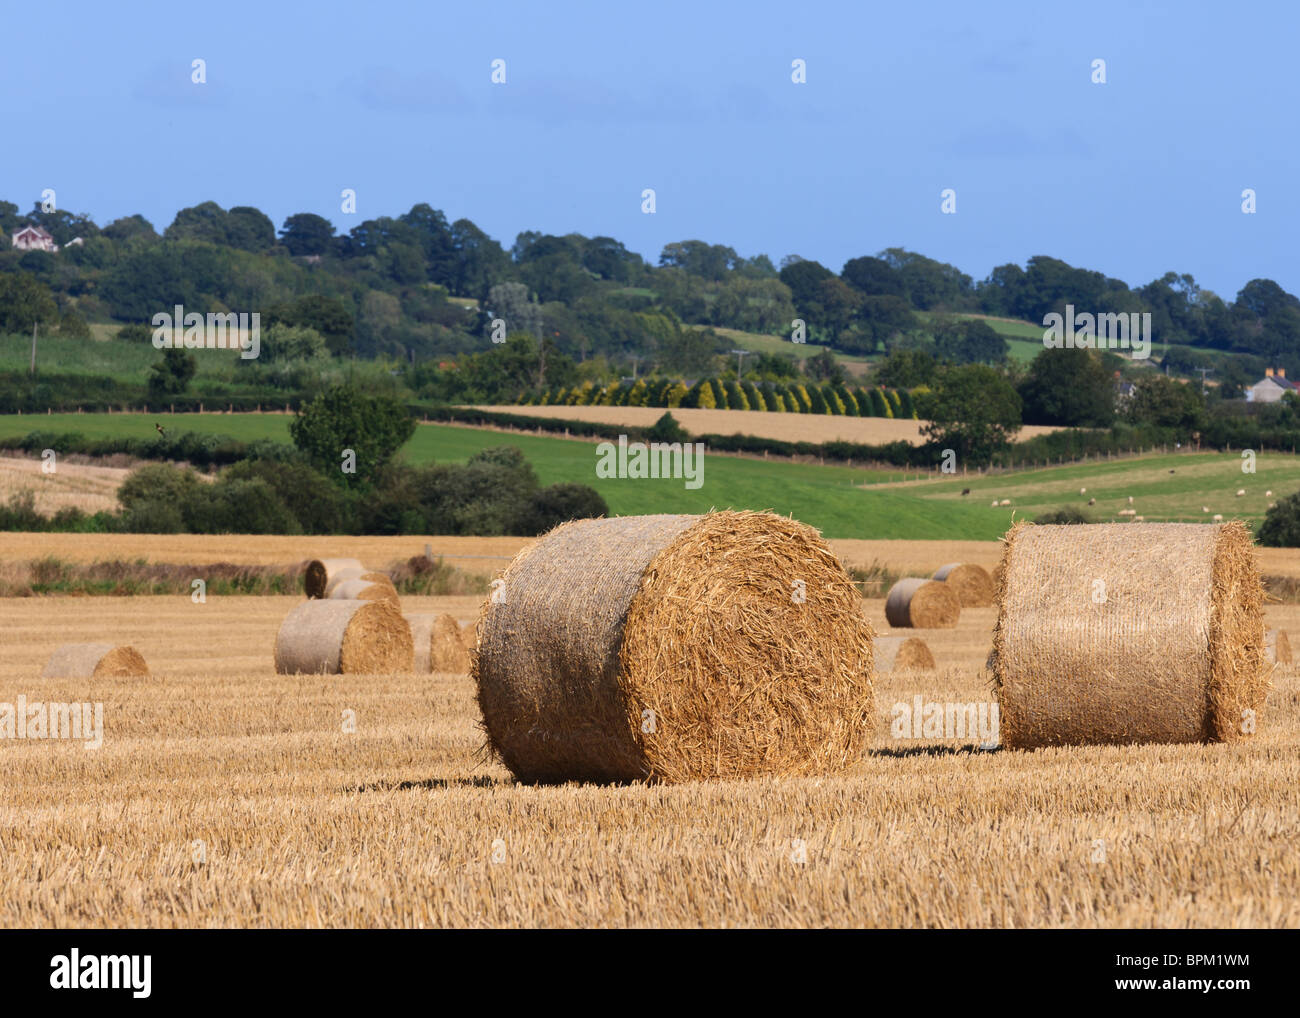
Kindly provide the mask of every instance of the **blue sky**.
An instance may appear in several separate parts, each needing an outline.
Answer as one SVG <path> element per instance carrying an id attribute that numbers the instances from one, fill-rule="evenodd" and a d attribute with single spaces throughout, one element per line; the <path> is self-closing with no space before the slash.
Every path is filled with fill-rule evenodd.
<path id="1" fill-rule="evenodd" d="M 730 245 L 743 255 L 797 253 L 839 270 L 846 259 L 899 245 L 954 264 L 979 279 L 997 265 L 1046 253 L 1139 285 L 1173 269 L 1230 299 L 1247 280 L 1264 275 L 1300 293 L 1296 43 L 1300 36 L 1300 5 L 1292 3 L 707 3 L 322 3 L 58 4 L 25 9 L 0 62 L 1 196 L 28 210 L 44 188 L 55 188 L 60 208 L 88 212 L 99 223 L 140 211 L 161 230 L 180 208 L 206 200 L 258 206 L 279 225 L 293 211 L 316 211 L 345 231 L 366 217 L 401 213 L 420 200 L 476 223 L 508 247 L 522 229 L 611 235 L 654 261 L 665 242 L 692 238 Z M 357 191 L 357 216 L 340 214 L 340 190 Z M 957 215 L 940 213 L 942 189 L 957 191 Z M 791 60 L 806 60 L 807 84 L 791 83 Z M 1257 214 L 1240 212 L 1244 188 L 1257 190 Z M 506 84 L 491 84 L 491 60 L 506 60 Z M 207 61 L 207 84 L 190 82 L 194 58 Z M 641 213 L 642 189 L 657 192 L 656 214 Z M 1106 60 L 1106 85 L 1090 81 L 1095 58 Z"/>

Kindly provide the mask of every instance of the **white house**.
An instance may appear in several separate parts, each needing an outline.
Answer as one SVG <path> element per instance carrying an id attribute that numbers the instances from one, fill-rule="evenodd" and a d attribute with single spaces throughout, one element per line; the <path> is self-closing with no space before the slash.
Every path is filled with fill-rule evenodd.
<path id="1" fill-rule="evenodd" d="M 21 250 L 42 250 L 53 253 L 58 251 L 58 246 L 51 235 L 39 226 L 25 225 L 14 231 L 11 240 L 12 247 Z"/>
<path id="2" fill-rule="evenodd" d="M 1285 369 L 1281 368 L 1276 369 L 1266 368 L 1266 377 L 1245 390 L 1245 398 L 1247 402 L 1269 403 L 1279 401 L 1286 392 L 1300 392 L 1300 386 L 1286 379 L 1285 374 Z"/>

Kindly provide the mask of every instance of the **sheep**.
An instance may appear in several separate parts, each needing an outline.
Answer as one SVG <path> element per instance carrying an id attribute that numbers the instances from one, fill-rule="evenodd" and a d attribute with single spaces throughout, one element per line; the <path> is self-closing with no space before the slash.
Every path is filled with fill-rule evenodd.
<path id="1" fill-rule="evenodd" d="M 1085 495 L 1087 491 L 1086 487 L 1081 487 L 1079 491 L 1080 496 Z"/>
<path id="2" fill-rule="evenodd" d="M 1214 522 L 1222 522 L 1223 518 L 1222 514 L 1215 514 L 1212 518 Z"/>
<path id="3" fill-rule="evenodd" d="M 1095 497 L 1088 499 L 1088 504 L 1089 506 L 1093 506 L 1097 503 Z"/>
<path id="4" fill-rule="evenodd" d="M 1001 506 L 1008 506 L 1012 503 L 1010 499 L 1002 499 L 1000 503 Z"/>
<path id="5" fill-rule="evenodd" d="M 1134 500 L 1133 496 L 1128 496 L 1127 500 L 1129 505 L 1133 505 L 1134 501 Z"/>
<path id="6" fill-rule="evenodd" d="M 1271 490 L 1266 490 L 1265 497 L 1271 497 L 1273 493 L 1272 492 Z"/>
<path id="7" fill-rule="evenodd" d="M 1203 513 L 1207 513 L 1210 511 L 1208 507 L 1204 506 L 1202 506 L 1202 511 Z"/>
<path id="8" fill-rule="evenodd" d="M 1245 489 L 1238 489 L 1236 492 L 1236 497 L 1243 497 L 1246 493 Z"/>

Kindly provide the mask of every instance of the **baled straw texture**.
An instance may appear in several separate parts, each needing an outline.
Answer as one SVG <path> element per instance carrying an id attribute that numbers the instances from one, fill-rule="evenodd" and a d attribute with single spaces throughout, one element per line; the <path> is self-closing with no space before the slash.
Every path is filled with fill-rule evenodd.
<path id="1" fill-rule="evenodd" d="M 526 782 L 654 780 L 668 782 L 763 775 L 828 773 L 847 767 L 862 757 L 874 721 L 871 633 L 852 582 L 816 530 L 768 513 L 720 512 L 702 516 L 652 516 L 573 521 L 562 525 L 519 554 L 504 573 L 503 597 L 483 603 L 472 669 L 489 744 L 518 778 Z"/>
<path id="2" fill-rule="evenodd" d="M 334 600 L 385 600 L 400 606 L 400 599 L 392 584 L 377 583 L 360 578 L 347 580 L 335 586 L 328 598 Z"/>
<path id="3" fill-rule="evenodd" d="M 1002 744 L 1009 748 L 1091 744 L 1229 742 L 1242 737 L 1246 711 L 1259 711 L 1268 687 L 1264 650 L 1263 591 L 1249 533 L 1240 522 L 1218 525 L 1182 524 L 1017 525 L 1006 535 L 991 667 L 999 699 Z"/>
<path id="4" fill-rule="evenodd" d="M 887 621 L 892 628 L 952 628 L 957 625 L 960 615 L 960 603 L 956 594 L 946 583 L 922 578 L 905 578 L 895 583 L 887 594 L 885 609 Z"/>
<path id="5" fill-rule="evenodd" d="M 338 573 L 346 569 L 363 570 L 362 562 L 354 558 L 329 558 L 312 560 L 308 563 L 304 578 L 305 593 L 308 598 L 324 598 L 327 594 L 327 589 L 331 580 Z"/>
<path id="6" fill-rule="evenodd" d="M 1282 665 L 1288 665 L 1292 663 L 1293 659 L 1288 637 L 1284 630 L 1276 629 L 1270 629 L 1266 631 L 1265 645 L 1266 657 L 1269 662 Z"/>
<path id="7" fill-rule="evenodd" d="M 470 669 L 470 643 L 458 622 L 450 615 L 420 614 L 408 614 L 404 617 L 410 626 L 415 646 L 415 672 L 420 673 L 439 672 L 461 674 L 467 673 Z"/>
<path id="8" fill-rule="evenodd" d="M 278 633 L 275 649 L 275 668 L 279 674 L 388 674 L 413 671 L 414 651 L 410 628 L 396 607 L 384 600 L 373 601 L 324 599 L 303 601 L 287 616 Z"/>
<path id="9" fill-rule="evenodd" d="M 937 664 L 928 645 L 918 637 L 876 637 L 873 647 L 875 668 L 878 673 L 909 670 L 934 670 Z"/>
<path id="10" fill-rule="evenodd" d="M 146 677 L 150 674 L 147 665 L 141 654 L 132 646 L 115 646 L 104 643 L 85 643 L 81 644 L 64 644 L 55 649 L 41 674 L 43 678 Z"/>
<path id="11" fill-rule="evenodd" d="M 994 604 L 994 583 L 989 573 L 981 566 L 974 564 L 951 563 L 942 567 L 933 574 L 932 579 L 946 583 L 956 594 L 961 607 L 986 607 Z"/>

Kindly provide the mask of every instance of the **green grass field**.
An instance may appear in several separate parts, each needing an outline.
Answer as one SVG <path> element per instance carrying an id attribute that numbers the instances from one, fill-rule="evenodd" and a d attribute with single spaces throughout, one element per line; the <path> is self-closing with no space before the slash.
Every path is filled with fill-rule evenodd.
<path id="1" fill-rule="evenodd" d="M 1300 457 L 1278 453 L 1260 454 L 1254 474 L 1243 474 L 1240 454 L 1208 452 L 1150 456 L 981 476 L 908 480 L 899 472 L 705 455 L 702 487 L 690 491 L 681 480 L 600 479 L 595 476 L 596 450 L 592 442 L 437 425 L 421 425 L 401 454 L 408 463 L 463 462 L 480 449 L 507 444 L 519 447 L 533 464 L 542 483 L 573 482 L 594 486 L 616 514 L 703 512 L 711 508 L 773 509 L 819 527 L 830 538 L 997 539 L 1014 518 L 1028 518 L 1070 504 L 1100 520 L 1123 520 L 1117 513 L 1130 507 L 1147 520 L 1209 521 L 1215 513 L 1258 525 L 1270 502 L 1300 489 Z M 82 433 L 90 437 L 152 436 L 155 420 L 176 432 L 187 430 L 226 435 L 247 441 L 262 438 L 288 442 L 288 416 L 271 414 L 139 415 L 66 415 L 0 416 L 0 438 L 41 430 Z M 992 508 L 992 500 L 1010 499 L 1011 506 Z"/>
<path id="2" fill-rule="evenodd" d="M 104 329 L 94 325 L 91 333 L 97 337 L 89 340 L 55 335 L 39 335 L 37 345 L 37 373 L 105 376 L 121 381 L 141 383 L 147 379 L 150 367 L 159 361 L 162 355 L 150 342 L 131 342 L 99 337 L 104 335 Z M 207 380 L 238 381 L 238 351 L 204 350 L 196 354 L 197 384 Z M 27 372 L 30 366 L 31 335 L 0 334 L 0 371 Z"/>

